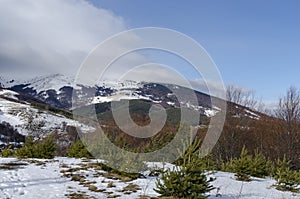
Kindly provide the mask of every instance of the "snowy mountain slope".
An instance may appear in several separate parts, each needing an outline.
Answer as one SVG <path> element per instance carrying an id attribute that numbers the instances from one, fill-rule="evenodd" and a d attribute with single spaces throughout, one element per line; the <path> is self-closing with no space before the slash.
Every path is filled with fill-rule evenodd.
<path id="1" fill-rule="evenodd" d="M 32 159 L 20 161 L 14 158 L 0 158 L 0 188 L 0 199 L 6 199 L 10 198 L 17 199 L 33 199 L 37 198 L 44 199 L 69 198 L 72 196 L 84 196 L 87 198 L 110 198 L 133 199 L 137 199 L 141 196 L 149 196 L 147 198 L 156 198 L 160 195 L 153 190 L 157 186 L 155 184 L 157 177 L 147 176 L 147 170 L 145 173 L 146 178 L 140 178 L 127 182 L 122 182 L 121 180 L 108 178 L 105 171 L 99 170 L 95 167 L 87 167 L 90 164 L 98 160 L 81 161 L 81 159 L 63 158 L 58 157 L 53 160 L 40 160 Z M 300 198 L 300 193 L 285 192 L 279 191 L 272 186 L 275 182 L 272 178 L 254 178 L 249 182 L 242 182 L 234 180 L 234 173 L 217 172 L 211 175 L 217 179 L 211 183 L 216 188 L 209 193 L 208 199 L 234 199 L 238 198 L 245 199 L 296 199 Z M 136 191 L 125 191 L 127 186 L 136 187 Z M 76 180 L 70 176 L 81 176 L 82 180 Z M 162 167 L 163 163 L 155 163 L 155 166 Z M 71 173 L 66 171 L 70 168 L 76 168 Z M 88 189 L 93 186 L 96 189 Z M 149 163 L 149 167 L 154 165 Z M 173 165 L 167 165 L 169 168 Z"/>
<path id="2" fill-rule="evenodd" d="M 5 90 L 0 90 L 0 122 L 6 122 L 12 125 L 20 134 L 25 135 L 35 135 L 39 137 L 51 132 L 51 131 L 62 128 L 62 126 L 70 125 L 80 127 L 84 133 L 86 131 L 93 130 L 89 127 L 75 121 L 67 118 L 61 115 L 52 113 L 48 111 L 45 111 L 34 108 L 29 104 L 25 102 L 19 101 L 15 98 L 18 96 L 18 93 L 3 89 Z"/>
<path id="3" fill-rule="evenodd" d="M 15 85 L 22 84 L 22 81 L 13 80 L 15 79 L 11 77 L 1 76 L 0 77 L 0 89 L 1 87 L 3 88 L 7 88 L 11 87 Z"/>
<path id="4" fill-rule="evenodd" d="M 38 93 L 48 90 L 52 89 L 57 91 L 61 88 L 65 86 L 73 86 L 74 79 L 70 77 L 59 74 L 50 74 L 52 75 L 48 75 L 36 77 L 26 80 L 17 80 L 11 77 L 6 77 L 0 76 L 0 84 L 1 84 L 3 88 L 10 88 L 19 85 L 27 85 L 23 88 L 31 88 L 37 92 Z"/>
<path id="5" fill-rule="evenodd" d="M 2 89 L 4 90 L 0 90 L 0 96 L 5 97 L 7 97 L 13 99 L 18 100 L 18 97 L 16 97 L 20 95 L 16 92 L 10 90 Z"/>
<path id="6" fill-rule="evenodd" d="M 27 88 L 31 88 L 35 90 L 38 93 L 52 89 L 58 92 L 62 87 L 69 86 L 75 88 L 75 89 L 80 87 L 76 87 L 73 82 L 74 82 L 73 78 L 59 74 L 53 74 L 53 75 L 38 77 L 32 79 L 24 82 L 24 84 L 28 84 Z"/>

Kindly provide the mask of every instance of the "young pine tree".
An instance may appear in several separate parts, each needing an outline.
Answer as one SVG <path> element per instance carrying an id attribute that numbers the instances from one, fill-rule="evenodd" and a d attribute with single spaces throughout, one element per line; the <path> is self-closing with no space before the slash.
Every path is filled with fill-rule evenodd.
<path id="1" fill-rule="evenodd" d="M 237 180 L 244 181 L 250 181 L 250 176 L 262 178 L 266 176 L 271 176 L 273 172 L 274 168 L 273 163 L 269 160 L 262 154 L 260 153 L 256 150 L 254 156 L 250 155 L 244 146 L 241 152 L 240 157 L 233 159 L 232 159 L 228 162 L 224 164 L 222 170 L 229 172 L 234 172 L 237 179 Z"/>
<path id="2" fill-rule="evenodd" d="M 209 183 L 215 179 L 211 178 L 207 178 L 204 168 L 203 160 L 199 156 L 199 152 L 192 149 L 190 149 L 183 155 L 182 160 L 183 162 L 181 166 L 178 166 L 172 170 L 168 170 L 162 174 L 162 178 L 156 182 L 157 189 L 154 190 L 163 196 L 171 196 L 179 198 L 198 199 L 204 199 L 208 197 L 208 196 L 204 194 L 210 191 L 215 188 Z M 198 146 L 193 144 L 191 147 Z M 194 151 L 191 153 L 189 152 Z"/>
<path id="3" fill-rule="evenodd" d="M 26 137 L 24 146 L 18 149 L 16 152 L 17 157 L 26 158 L 34 158 L 35 154 L 34 149 L 34 140 L 32 136 L 28 136 L 30 137 Z"/>
<path id="4" fill-rule="evenodd" d="M 263 178 L 267 176 L 271 176 L 272 175 L 274 170 L 274 166 L 273 162 L 267 159 L 262 153 L 258 152 L 258 150 L 255 150 L 255 153 L 253 158 L 252 159 L 250 175 L 256 177 Z"/>
<path id="5" fill-rule="evenodd" d="M 38 143 L 34 145 L 34 153 L 36 158 L 49 159 L 55 158 L 54 157 L 56 153 L 56 147 L 57 149 L 55 142 L 54 143 L 54 138 L 50 136 L 51 137 L 48 137 Z"/>
<path id="6" fill-rule="evenodd" d="M 27 137 L 25 141 L 25 145 L 17 150 L 16 153 L 17 156 L 23 158 L 36 158 L 49 159 L 54 158 L 54 157 L 56 153 L 56 146 L 52 137 L 48 137 L 43 140 L 39 141 L 34 141 L 33 137 Z"/>
<path id="7" fill-rule="evenodd" d="M 70 147 L 67 151 L 67 155 L 68 157 L 81 158 L 85 157 L 86 158 L 91 158 L 92 156 L 89 151 L 88 151 L 86 147 L 82 142 L 81 140 L 77 140 L 72 143 Z"/>
<path id="8" fill-rule="evenodd" d="M 251 170 L 252 162 L 252 156 L 248 154 L 248 151 L 247 151 L 244 146 L 241 152 L 240 157 L 240 158 L 234 160 L 232 163 L 233 168 L 235 172 L 236 179 L 242 181 L 250 181 Z"/>
<path id="9" fill-rule="evenodd" d="M 300 172 L 295 170 L 291 170 L 289 166 L 290 162 L 291 161 L 287 161 L 286 157 L 284 156 L 283 160 L 278 159 L 276 163 L 276 168 L 274 177 L 276 181 L 277 181 L 275 185 L 278 190 L 287 191 L 291 191 L 295 192 L 299 191 L 300 181 Z"/>

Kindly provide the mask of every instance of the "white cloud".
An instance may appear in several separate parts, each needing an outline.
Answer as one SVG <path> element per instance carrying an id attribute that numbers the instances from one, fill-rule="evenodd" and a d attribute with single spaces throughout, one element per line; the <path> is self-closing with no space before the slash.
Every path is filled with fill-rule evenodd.
<path id="1" fill-rule="evenodd" d="M 209 80 L 206 80 L 202 78 L 195 79 L 193 80 L 189 79 L 180 73 L 170 66 L 162 64 L 156 63 L 146 63 L 132 68 L 122 75 L 120 79 L 128 79 L 138 81 L 153 82 L 160 83 L 173 84 L 178 85 L 189 88 L 208 94 L 222 98 L 226 98 L 221 94 L 225 93 L 223 84 L 221 82 Z M 107 72 L 113 74 L 113 71 L 117 71 L 113 64 L 111 68 L 112 70 Z"/>
<path id="2" fill-rule="evenodd" d="M 85 1 L 81 0 L 55 0 L 47 1 L 25 0 L 2 0 L 0 4 L 0 62 L 1 74 L 17 76 L 32 76 L 41 74 L 54 73 L 75 74 L 79 66 L 90 50 L 96 45 L 108 37 L 125 29 L 126 26 L 123 19 L 104 9 L 97 8 Z"/>

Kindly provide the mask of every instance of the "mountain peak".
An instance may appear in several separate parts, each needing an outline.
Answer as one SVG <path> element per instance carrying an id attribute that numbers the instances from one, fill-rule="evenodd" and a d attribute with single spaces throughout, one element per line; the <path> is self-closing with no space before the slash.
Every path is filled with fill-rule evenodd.
<path id="1" fill-rule="evenodd" d="M 38 93 L 42 91 L 50 90 L 52 89 L 57 91 L 61 88 L 65 86 L 69 86 L 74 87 L 74 78 L 70 77 L 60 74 L 52 74 L 48 75 L 45 75 L 36 77 L 31 79 L 21 80 L 6 76 L 0 76 L 0 86 L 4 88 L 10 88 L 14 86 L 21 85 L 29 85 L 25 87 L 27 88 L 34 88 L 34 90 Z"/>
<path id="2" fill-rule="evenodd" d="M 70 77 L 60 74 L 52 74 L 50 75 L 40 76 L 24 82 L 24 84 L 29 84 L 28 88 L 34 88 L 37 92 L 38 93 L 42 91 L 44 91 L 52 89 L 57 91 L 61 88 L 65 86 L 69 86 L 73 87 L 74 83 L 74 79 Z"/>
<path id="3" fill-rule="evenodd" d="M 17 84 L 21 83 L 19 81 L 14 79 L 14 78 L 7 76 L 2 76 L 4 75 L 0 76 L 0 87 L 1 87 L 5 88 L 10 87 L 16 84 Z"/>

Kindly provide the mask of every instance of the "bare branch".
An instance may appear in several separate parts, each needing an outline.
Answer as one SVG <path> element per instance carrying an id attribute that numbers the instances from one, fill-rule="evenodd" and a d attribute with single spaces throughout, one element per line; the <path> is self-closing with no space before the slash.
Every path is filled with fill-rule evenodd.
<path id="1" fill-rule="evenodd" d="M 256 109 L 256 107 L 258 104 L 258 102 L 255 97 L 255 92 L 251 90 L 248 90 L 250 91 L 241 88 L 230 85 L 231 86 L 227 86 L 227 92 L 226 90 L 227 99 L 228 101 L 244 106 L 252 109 Z"/>
<path id="2" fill-rule="evenodd" d="M 299 90 L 294 87 L 291 87 L 287 90 L 286 95 L 287 96 L 281 97 L 280 97 L 278 105 L 278 109 L 275 111 L 275 115 L 279 118 L 287 122 L 300 122 L 300 94 Z"/>

